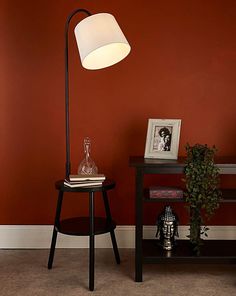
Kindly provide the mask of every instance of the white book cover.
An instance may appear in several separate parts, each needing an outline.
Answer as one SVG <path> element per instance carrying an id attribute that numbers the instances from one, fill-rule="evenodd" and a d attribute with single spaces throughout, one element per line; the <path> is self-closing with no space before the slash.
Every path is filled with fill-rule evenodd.
<path id="1" fill-rule="evenodd" d="M 71 183 L 66 180 L 64 181 L 64 185 L 70 187 L 70 188 L 85 187 L 90 187 L 101 186 L 102 184 L 102 182 L 89 182 L 75 183 Z"/>
<path id="2" fill-rule="evenodd" d="M 99 174 L 87 175 L 80 174 L 76 175 L 69 175 L 69 180 L 72 181 L 90 181 L 94 180 L 95 181 L 100 181 L 98 180 L 102 181 L 106 179 L 104 178 L 106 178 L 104 174 Z"/>

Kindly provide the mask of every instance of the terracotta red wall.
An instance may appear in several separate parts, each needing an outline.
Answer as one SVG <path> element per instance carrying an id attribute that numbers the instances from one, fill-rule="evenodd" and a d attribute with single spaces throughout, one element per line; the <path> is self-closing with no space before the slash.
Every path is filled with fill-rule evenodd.
<path id="1" fill-rule="evenodd" d="M 116 190 L 110 194 L 113 215 L 119 224 L 134 224 L 134 171 L 128 165 L 129 155 L 143 155 L 145 143 L 148 118 L 181 118 L 182 122 L 179 155 L 185 155 L 184 146 L 186 142 L 214 144 L 218 147 L 218 155 L 235 155 L 236 139 L 235 135 L 236 93 L 235 79 L 236 69 L 236 2 L 232 0 L 217 0 L 135 1 L 120 0 L 116 1 L 82 1 L 43 0 L 39 1 L 19 0 L 12 1 L 2 0 L 0 4 L 1 39 L 0 54 L 0 110 L 1 138 L 0 153 L 1 161 L 0 224 L 53 224 L 57 193 L 54 188 L 54 181 L 64 177 L 65 152 L 64 103 L 64 25 L 67 15 L 79 6 L 94 12 L 109 12 L 115 15 L 132 47 L 132 51 L 129 57 L 113 67 L 97 71 L 87 71 L 81 67 L 72 31 L 70 37 L 71 125 L 73 173 L 83 156 L 82 142 L 86 135 L 92 139 L 92 155 L 101 172 L 116 180 L 117 184 Z M 65 200 L 63 215 L 68 216 L 87 213 L 87 200 L 71 193 Z M 213 222 L 219 224 L 236 224 L 234 220 L 236 206 L 229 205 L 221 208 Z M 145 223 L 154 223 L 158 209 L 145 207 L 145 212 L 151 212 L 150 219 Z M 186 210 L 178 206 L 177 210 L 182 219 L 182 224 L 187 222 Z M 223 178 L 223 185 L 234 186 L 236 178 Z M 97 213 L 103 213 L 102 204 L 97 200 Z M 172 182 L 163 176 L 160 181 L 164 183 Z"/>

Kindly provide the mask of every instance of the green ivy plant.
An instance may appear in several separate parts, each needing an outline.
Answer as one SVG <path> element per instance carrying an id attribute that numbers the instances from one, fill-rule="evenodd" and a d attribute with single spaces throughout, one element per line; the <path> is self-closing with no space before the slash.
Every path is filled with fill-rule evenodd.
<path id="1" fill-rule="evenodd" d="M 214 158 L 216 151 L 215 145 L 211 148 L 206 145 L 196 144 L 192 147 L 187 143 L 186 148 L 187 156 L 184 171 L 185 176 L 184 181 L 186 184 L 186 190 L 185 195 L 190 214 L 190 232 L 189 236 L 191 244 L 193 245 L 193 249 L 198 256 L 200 253 L 200 247 L 203 243 L 201 236 L 207 236 L 207 232 L 209 228 L 205 226 L 205 221 L 210 219 L 218 207 L 221 196 L 221 192 L 219 188 L 219 168 L 214 163 Z"/>

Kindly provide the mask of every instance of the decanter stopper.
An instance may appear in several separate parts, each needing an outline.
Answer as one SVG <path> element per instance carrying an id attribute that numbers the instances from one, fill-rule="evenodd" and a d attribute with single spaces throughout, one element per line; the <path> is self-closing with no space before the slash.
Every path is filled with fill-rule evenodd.
<path id="1" fill-rule="evenodd" d="M 86 137 L 84 140 L 84 149 L 85 157 L 81 162 L 78 168 L 78 174 L 85 174 L 87 175 L 96 174 L 98 173 L 98 169 L 95 163 L 90 156 L 91 148 L 91 143 L 90 138 Z"/>

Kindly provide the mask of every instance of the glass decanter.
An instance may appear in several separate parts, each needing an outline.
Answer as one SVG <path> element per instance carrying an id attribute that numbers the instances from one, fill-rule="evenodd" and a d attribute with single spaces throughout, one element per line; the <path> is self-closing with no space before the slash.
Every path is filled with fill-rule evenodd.
<path id="1" fill-rule="evenodd" d="M 84 140 L 84 149 L 85 157 L 81 162 L 78 168 L 78 174 L 83 174 L 87 175 L 96 174 L 98 173 L 98 169 L 95 163 L 90 156 L 91 148 L 91 143 L 90 138 L 86 137 Z"/>

